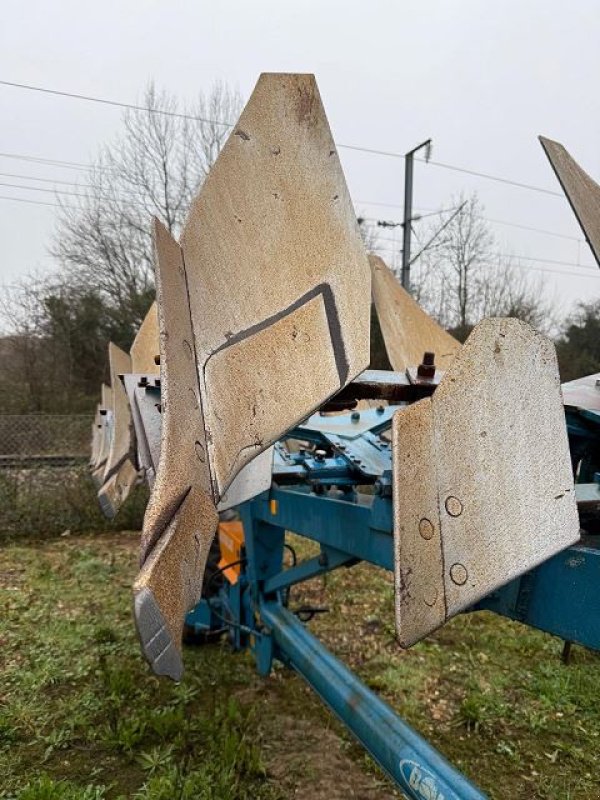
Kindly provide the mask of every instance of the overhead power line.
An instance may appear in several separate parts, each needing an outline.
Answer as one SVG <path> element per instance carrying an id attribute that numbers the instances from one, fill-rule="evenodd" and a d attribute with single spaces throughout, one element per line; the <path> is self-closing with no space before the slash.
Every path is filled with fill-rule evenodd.
<path id="1" fill-rule="evenodd" d="M 0 80 L 0 85 L 42 93 L 106 105 L 110 106 L 159 114 L 161 115 L 203 122 L 209 124 L 214 124 L 226 127 L 233 127 L 233 123 L 211 119 L 189 114 L 161 109 L 154 109 L 150 107 L 82 94 L 51 89 L 32 85 Z"/>
<path id="2" fill-rule="evenodd" d="M 499 219 L 491 218 L 484 215 L 476 215 L 481 219 L 492 223 L 538 233 L 584 244 L 585 240 L 580 237 L 558 233 L 550 230 Z M 30 161 L 46 165 L 72 167 L 88 172 L 93 169 L 92 165 L 85 165 L 80 162 L 71 162 L 13 153 L 0 153 L 0 157 Z M 0 176 L 9 177 L 46 183 L 66 185 L 84 189 L 96 189 L 91 184 L 44 177 L 40 177 L 15 173 L 0 172 Z M 453 209 L 442 208 L 434 209 L 427 207 L 421 207 L 417 210 L 421 219 L 452 211 Z M 390 203 L 368 200 L 357 200 L 356 204 L 363 204 L 368 206 L 401 209 L 401 204 Z M 369 221 L 377 221 L 376 218 L 360 216 Z M 138 194 L 143 197 L 143 192 L 131 191 L 132 195 Z M 420 213 L 422 211 L 430 213 Z"/>
<path id="3" fill-rule="evenodd" d="M 89 95 L 52 89 L 33 85 L 4 80 L 0 80 L 0 85 L 13 88 L 101 104 L 121 108 L 192 120 L 225 127 L 234 127 L 231 122 L 207 118 L 196 115 L 162 109 L 156 109 L 146 106 Z M 444 169 L 524 189 L 533 191 L 560 198 L 565 197 L 562 193 L 542 187 L 518 181 L 512 179 L 437 161 L 429 160 L 429 164 Z M 401 159 L 405 159 L 405 154 L 391 151 L 357 145 L 336 143 L 337 147 L 369 154 Z"/>
<path id="4" fill-rule="evenodd" d="M 23 198 L 11 196 L 0 195 L 0 200 L 10 201 L 24 203 L 34 205 L 51 207 L 58 208 L 62 207 L 59 204 L 55 203 L 38 200 L 31 199 L 27 198 Z"/>
<path id="5" fill-rule="evenodd" d="M 576 242 L 581 244 L 585 244 L 585 240 L 580 237 L 564 234 L 549 230 L 504 220 L 500 220 L 483 215 L 474 215 L 479 219 L 492 223 L 547 235 Z M 402 205 L 398 204 L 364 200 L 359 200 L 356 202 L 375 207 L 378 206 L 397 209 L 401 209 Z M 441 208 L 436 211 L 432 211 L 432 214 L 425 215 L 421 215 L 422 217 L 451 212 L 453 209 L 445 208 Z M 364 219 L 371 219 L 368 216 Z"/>
<path id="6" fill-rule="evenodd" d="M 42 165 L 88 172 L 93 169 L 110 170 L 106 167 L 99 167 L 95 165 L 76 162 L 45 158 L 41 157 L 22 154 L 8 153 L 4 153 L 0 152 L 0 157 L 42 164 Z"/>

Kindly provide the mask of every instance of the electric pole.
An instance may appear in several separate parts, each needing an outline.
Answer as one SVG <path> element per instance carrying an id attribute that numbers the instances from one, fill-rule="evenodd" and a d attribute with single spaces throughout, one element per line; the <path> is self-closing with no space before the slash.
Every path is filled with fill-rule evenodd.
<path id="1" fill-rule="evenodd" d="M 402 267 L 401 276 L 401 284 L 410 293 L 411 238 L 412 210 L 413 182 L 413 176 L 414 154 L 422 148 L 426 148 L 425 160 L 428 161 L 431 155 L 432 140 L 428 139 L 407 153 L 405 155 L 405 181 L 404 204 L 403 229 Z"/>

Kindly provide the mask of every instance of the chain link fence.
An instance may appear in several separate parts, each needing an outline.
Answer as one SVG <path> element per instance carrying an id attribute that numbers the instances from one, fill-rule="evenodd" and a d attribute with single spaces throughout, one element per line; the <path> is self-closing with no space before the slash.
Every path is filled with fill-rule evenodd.
<path id="1" fill-rule="evenodd" d="M 23 465 L 30 463 L 66 465 L 83 461 L 89 458 L 92 420 L 90 415 L 39 415 L 0 415 L 0 466 Z"/>
<path id="2" fill-rule="evenodd" d="M 100 514 L 97 492 L 89 473 L 89 463 L 93 419 L 91 415 L 0 415 L 0 536 L 45 536 L 78 532 L 140 528 L 147 499 L 146 487 L 139 487 L 114 521 L 109 522 Z"/>

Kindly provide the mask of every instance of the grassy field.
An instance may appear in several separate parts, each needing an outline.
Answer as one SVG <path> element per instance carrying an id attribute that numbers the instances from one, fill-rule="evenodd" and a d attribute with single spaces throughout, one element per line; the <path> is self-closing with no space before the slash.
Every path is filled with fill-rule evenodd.
<path id="1" fill-rule="evenodd" d="M 137 563 L 137 534 L 103 534 L 96 536 L 66 536 L 58 539 L 5 544 L 0 551 L 0 798 L 24 800 L 114 800 L 133 797 L 151 800 L 283 800 L 288 798 L 381 800 L 400 796 L 297 676 L 279 667 L 268 680 L 258 678 L 248 655 L 232 655 L 224 644 L 186 650 L 186 677 L 180 686 L 153 677 L 140 657 L 131 620 L 129 588 Z M 532 799 L 593 800 L 600 797 L 600 657 L 575 647 L 570 667 L 560 663 L 560 641 L 484 613 L 458 619 L 408 652 L 400 652 L 393 641 L 392 585 L 383 573 L 362 565 L 312 582 L 292 595 L 292 604 L 311 601 L 331 608 L 311 626 L 333 650 L 496 800 Z"/>

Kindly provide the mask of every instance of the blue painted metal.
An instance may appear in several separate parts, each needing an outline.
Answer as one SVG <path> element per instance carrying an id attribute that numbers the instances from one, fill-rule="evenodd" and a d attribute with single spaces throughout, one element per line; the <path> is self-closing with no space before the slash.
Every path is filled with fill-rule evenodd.
<path id="1" fill-rule="evenodd" d="M 297 670 L 353 733 L 403 791 L 416 800 L 462 800 L 485 797 L 338 660 L 287 609 L 288 587 L 328 571 L 362 561 L 393 571 L 393 534 L 390 444 L 381 436 L 391 413 L 369 412 L 373 427 L 353 437 L 351 423 L 336 422 L 336 431 L 298 429 L 292 434 L 324 450 L 317 455 L 314 451 L 289 452 L 277 447 L 273 470 L 274 488 L 238 508 L 244 526 L 246 562 L 236 585 L 224 584 L 216 597 L 202 601 L 186 620 L 199 631 L 214 630 L 228 625 L 230 642 L 235 649 L 252 648 L 260 675 L 269 674 L 275 657 Z M 534 570 L 504 586 L 470 610 L 490 610 L 574 642 L 600 650 L 600 547 L 593 547 L 594 538 L 559 554 Z M 582 478 L 600 468 L 600 425 L 575 412 L 567 415 L 573 458 Z M 293 531 L 320 544 L 322 554 L 284 570 L 284 532 Z M 600 501 L 594 486 L 581 487 L 586 504 L 593 511 Z M 374 494 L 368 496 L 355 491 L 360 483 L 373 483 Z"/>
<path id="2" fill-rule="evenodd" d="M 281 572 L 265 581 L 263 587 L 263 593 L 267 596 L 283 589 L 326 573 L 341 566 L 346 566 L 356 563 L 356 559 L 349 554 L 324 545 L 319 556 L 309 559 L 298 565 Z"/>
<path id="3" fill-rule="evenodd" d="M 534 570 L 488 596 L 477 605 L 476 609 L 487 609 L 560 637 L 565 640 L 578 643 L 596 650 L 600 649 L 600 549 L 583 544 L 574 546 L 545 562 Z"/>
<path id="4" fill-rule="evenodd" d="M 336 495 L 332 498 L 329 493 L 315 494 L 300 487 L 282 489 L 275 488 L 268 494 L 262 495 L 249 502 L 253 518 L 296 533 L 388 570 L 393 570 L 392 509 L 390 500 L 375 496 L 359 495 L 355 502 L 345 500 Z M 270 500 L 274 500 L 276 508 L 274 514 Z"/>
<path id="5" fill-rule="evenodd" d="M 275 643 L 275 655 L 296 670 L 357 738 L 394 782 L 413 800 L 483 800 L 486 796 L 460 773 L 374 693 L 369 689 L 341 662 L 334 656 L 286 609 L 279 604 L 266 602 L 261 605 L 261 617 Z"/>

